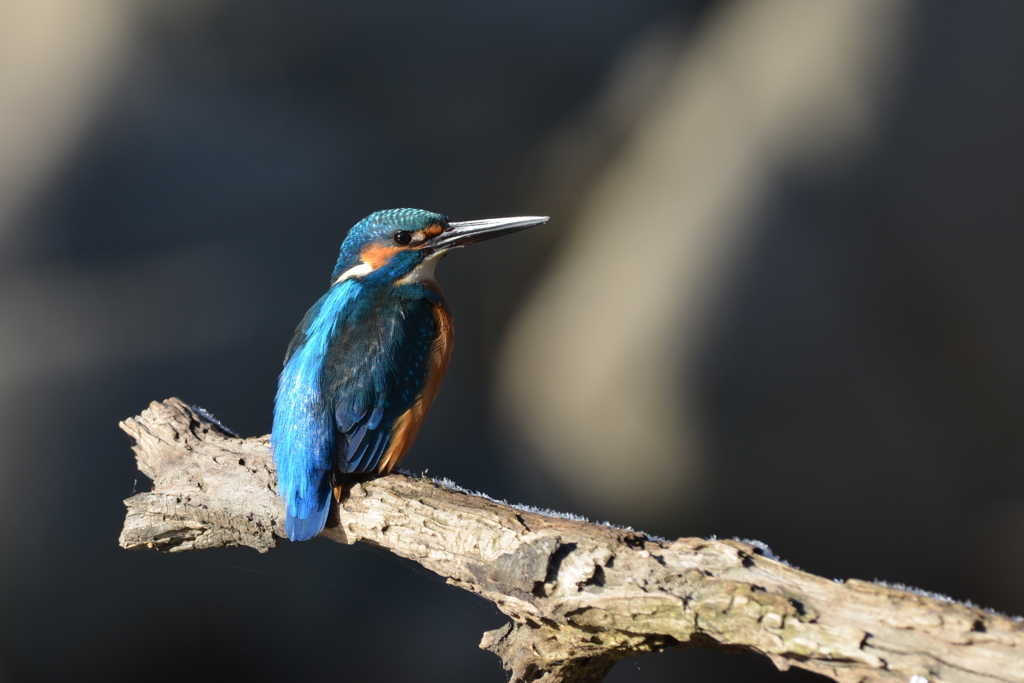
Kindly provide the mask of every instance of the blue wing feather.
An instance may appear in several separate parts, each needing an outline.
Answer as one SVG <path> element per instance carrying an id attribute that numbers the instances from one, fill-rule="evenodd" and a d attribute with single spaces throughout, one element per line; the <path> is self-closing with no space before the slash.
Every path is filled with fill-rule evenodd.
<path id="1" fill-rule="evenodd" d="M 412 406 L 425 386 L 429 365 L 429 355 L 438 331 L 433 314 L 434 298 L 419 295 L 414 298 L 376 296 L 374 307 L 360 312 L 332 346 L 325 378 L 325 392 L 333 398 L 339 432 L 336 471 L 339 475 L 370 472 L 379 465 L 391 442 L 391 430 L 396 420 Z"/>
<path id="2" fill-rule="evenodd" d="M 342 314 L 358 294 L 359 285 L 352 280 L 332 288 L 310 309 L 299 326 L 289 346 L 284 369 L 279 377 L 271 442 L 278 475 L 278 488 L 287 505 L 286 530 L 291 540 L 305 540 L 318 534 L 323 527 L 329 506 L 330 486 L 327 476 L 333 465 L 335 442 L 334 410 L 321 391 L 325 356 Z"/>

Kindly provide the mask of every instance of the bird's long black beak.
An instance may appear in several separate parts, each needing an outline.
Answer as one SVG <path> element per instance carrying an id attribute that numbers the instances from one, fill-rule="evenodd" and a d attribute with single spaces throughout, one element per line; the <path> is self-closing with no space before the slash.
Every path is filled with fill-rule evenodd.
<path id="1" fill-rule="evenodd" d="M 428 243 L 429 247 L 436 250 L 456 248 L 476 242 L 508 234 L 547 222 L 550 217 L 544 216 L 521 216 L 509 218 L 487 219 L 450 223 L 448 228 Z"/>

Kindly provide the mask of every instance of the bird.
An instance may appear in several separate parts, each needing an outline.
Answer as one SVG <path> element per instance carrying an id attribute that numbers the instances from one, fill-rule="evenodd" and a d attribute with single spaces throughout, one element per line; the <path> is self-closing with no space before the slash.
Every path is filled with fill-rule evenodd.
<path id="1" fill-rule="evenodd" d="M 452 350 L 453 328 L 451 309 L 433 275 L 438 262 L 449 251 L 468 244 L 508 234 L 546 222 L 546 215 L 453 222 L 440 213 L 407 208 L 377 211 L 354 225 L 343 241 L 328 289 L 304 315 L 289 343 L 278 382 L 270 443 L 278 478 L 278 492 L 286 506 L 285 532 L 291 541 L 309 540 L 325 528 L 332 496 L 339 503 L 346 483 L 357 474 L 386 474 L 396 467 L 410 448 L 446 372 Z"/>

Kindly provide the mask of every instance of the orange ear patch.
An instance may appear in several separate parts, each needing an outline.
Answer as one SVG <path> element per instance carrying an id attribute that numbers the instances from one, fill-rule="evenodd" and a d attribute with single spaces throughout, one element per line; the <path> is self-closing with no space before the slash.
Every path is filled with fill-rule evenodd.
<path id="1" fill-rule="evenodd" d="M 361 255 L 361 260 L 375 270 L 385 264 L 398 252 L 403 250 L 401 247 L 389 245 L 369 245 L 362 250 Z"/>

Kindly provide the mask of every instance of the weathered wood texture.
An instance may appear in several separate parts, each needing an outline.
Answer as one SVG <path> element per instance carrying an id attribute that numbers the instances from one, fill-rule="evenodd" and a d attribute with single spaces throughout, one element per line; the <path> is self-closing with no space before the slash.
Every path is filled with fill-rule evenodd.
<path id="1" fill-rule="evenodd" d="M 770 657 L 779 668 L 801 667 L 843 682 L 892 681 L 977 683 L 998 681 L 1024 683 L 1024 623 L 941 599 L 856 580 L 836 581 L 812 575 L 765 556 L 761 550 L 747 543 L 686 538 L 664 543 L 640 533 L 527 510 L 463 492 L 434 481 L 397 474 L 353 485 L 324 536 L 340 543 L 369 542 L 421 564 L 454 585 L 485 596 L 513 620 L 508 626 L 485 634 L 481 646 L 499 655 L 515 681 L 572 682 L 599 681 L 617 659 L 670 647 L 713 647 L 750 650 Z M 128 513 L 120 541 L 125 548 L 149 548 L 173 552 L 243 544 L 263 552 L 273 548 L 283 535 L 283 506 L 278 497 L 267 437 L 239 439 L 177 399 L 168 399 L 120 425 L 134 438 L 139 469 L 154 481 L 153 490 L 127 499 Z"/>

